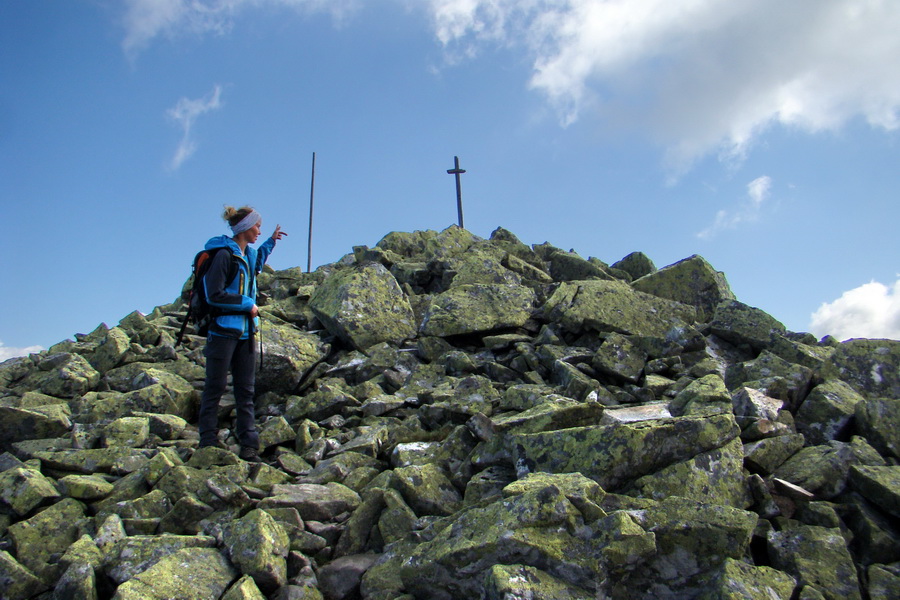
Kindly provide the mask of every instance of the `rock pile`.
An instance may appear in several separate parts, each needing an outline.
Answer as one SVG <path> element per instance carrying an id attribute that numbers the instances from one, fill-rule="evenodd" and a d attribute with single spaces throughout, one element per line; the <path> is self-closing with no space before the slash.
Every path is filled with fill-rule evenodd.
<path id="1" fill-rule="evenodd" d="M 264 464 L 240 461 L 229 429 L 221 430 L 222 447 L 198 448 L 194 421 L 204 377 L 203 339 L 193 338 L 177 349 L 172 343 L 185 307 L 177 302 L 58 344 L 46 352 L 0 363 L 0 595 L 9 600 L 117 599 L 490 599 L 875 599 L 900 598 L 900 341 L 835 341 L 787 331 L 775 318 L 734 298 L 724 277 L 698 255 L 658 270 L 644 254 L 634 253 L 611 265 L 545 244 L 530 247 L 500 228 L 487 241 L 453 226 L 441 232 L 394 233 L 312 273 L 266 270 L 258 279 L 265 296 L 257 405 Z M 232 404 L 223 402 L 220 424 L 229 427 Z"/>

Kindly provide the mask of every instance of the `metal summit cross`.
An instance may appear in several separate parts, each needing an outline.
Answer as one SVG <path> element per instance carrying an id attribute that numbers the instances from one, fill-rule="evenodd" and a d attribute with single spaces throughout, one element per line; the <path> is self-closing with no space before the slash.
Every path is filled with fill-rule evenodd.
<path id="1" fill-rule="evenodd" d="M 461 193 L 461 184 L 460 175 L 466 172 L 465 170 L 460 168 L 458 156 L 454 156 L 454 160 L 455 168 L 446 171 L 449 174 L 454 174 L 456 182 L 457 204 L 459 228 L 464 229 L 463 211 Z"/>

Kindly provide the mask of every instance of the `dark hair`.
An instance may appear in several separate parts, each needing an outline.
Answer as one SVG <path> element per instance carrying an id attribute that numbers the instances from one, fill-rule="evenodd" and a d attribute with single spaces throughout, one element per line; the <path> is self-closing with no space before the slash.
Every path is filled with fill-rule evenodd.
<path id="1" fill-rule="evenodd" d="M 240 221 L 254 210 L 251 206 L 245 206 L 238 209 L 232 206 L 226 206 L 222 217 L 228 222 L 229 226 L 233 226 L 240 222 Z"/>

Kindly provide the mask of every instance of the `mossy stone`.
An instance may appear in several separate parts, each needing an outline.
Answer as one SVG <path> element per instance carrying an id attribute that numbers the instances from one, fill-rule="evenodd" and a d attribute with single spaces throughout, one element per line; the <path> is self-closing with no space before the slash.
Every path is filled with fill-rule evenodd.
<path id="1" fill-rule="evenodd" d="M 821 591 L 827 600 L 861 600 L 862 596 L 857 573 L 854 563 L 840 530 L 815 526 L 802 525 L 779 531 L 771 530 L 767 536 L 768 553 L 773 567 L 793 575 L 801 586 L 810 585 Z"/>
<path id="2" fill-rule="evenodd" d="M 225 528 L 223 541 L 228 550 L 231 561 L 243 574 L 251 576 L 262 591 L 268 593 L 273 592 L 287 583 L 287 557 L 290 541 L 283 527 L 264 510 L 254 509 Z"/>
<path id="3" fill-rule="evenodd" d="M 398 343 L 415 336 L 415 320 L 412 309 L 407 298 L 394 277 L 383 265 L 375 263 L 337 271 L 319 285 L 310 300 L 310 306 L 329 331 L 357 349 L 364 350 L 376 344 L 384 342 Z"/>
<path id="4" fill-rule="evenodd" d="M 419 329 L 421 333 L 427 336 L 447 337 L 457 335 L 489 332 L 501 329 L 518 327 L 524 324 L 531 316 L 535 295 L 531 289 L 523 286 L 496 284 L 492 285 L 478 284 L 456 286 L 434 297 L 426 311 Z"/>
<path id="5" fill-rule="evenodd" d="M 603 333 L 609 332 L 666 338 L 666 333 L 675 328 L 684 328 L 695 321 L 697 311 L 690 306 L 634 290 L 630 285 L 619 281 L 593 280 L 561 283 L 544 305 L 544 314 L 549 320 L 557 322 L 570 332 L 580 332 L 586 329 Z"/>
<path id="6" fill-rule="evenodd" d="M 852 339 L 841 343 L 822 369 L 822 375 L 827 378 L 841 379 L 851 385 L 862 394 L 868 397 L 877 397 L 900 398 L 900 341 L 885 339 Z"/>
<path id="7" fill-rule="evenodd" d="M 166 600 L 172 598 L 183 600 L 206 600 L 220 597 L 239 574 L 227 559 L 215 548 L 191 548 L 175 552 L 161 559 L 150 567 L 121 584 L 116 591 L 113 600 Z"/>
<path id="8" fill-rule="evenodd" d="M 579 472 L 596 481 L 607 491 L 613 490 L 626 482 L 694 456 L 698 453 L 721 447 L 738 437 L 739 431 L 732 414 L 706 417 L 685 417 L 633 423 L 617 423 L 601 426 L 576 428 L 532 434 L 510 435 L 514 461 L 531 471 L 546 471 L 558 473 Z"/>
<path id="9" fill-rule="evenodd" d="M 848 384 L 839 380 L 831 380 L 822 383 L 813 388 L 801 405 L 795 416 L 795 421 L 798 431 L 804 435 L 810 445 L 818 445 L 834 439 L 841 439 L 850 426 L 851 420 L 855 413 L 855 405 L 865 399 Z"/>
<path id="10" fill-rule="evenodd" d="M 697 319 L 702 322 L 707 322 L 713 317 L 717 305 L 723 301 L 736 299 L 723 273 L 716 271 L 702 256 L 694 255 L 648 274 L 632 282 L 632 286 L 637 290 L 693 306 L 697 309 Z"/>
<path id="11" fill-rule="evenodd" d="M 38 471 L 24 468 L 15 468 L 0 472 L 0 505 L 5 504 L 21 517 L 42 504 L 47 503 L 60 497 L 60 493 L 52 481 Z"/>
<path id="12" fill-rule="evenodd" d="M 555 577 L 544 571 L 530 566 L 518 564 L 510 565 L 500 564 L 493 566 L 486 571 L 484 577 L 484 600 L 506 600 L 512 598 L 523 598 L 565 600 L 593 600 L 597 597 L 595 593 L 573 585 Z"/>

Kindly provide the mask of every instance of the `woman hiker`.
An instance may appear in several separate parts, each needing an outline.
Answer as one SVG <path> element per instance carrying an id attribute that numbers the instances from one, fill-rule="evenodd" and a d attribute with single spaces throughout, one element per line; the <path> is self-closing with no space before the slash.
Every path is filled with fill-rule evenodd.
<path id="1" fill-rule="evenodd" d="M 254 334 L 257 330 L 259 321 L 256 300 L 257 288 L 256 279 L 277 241 L 287 234 L 277 225 L 273 234 L 257 250 L 249 245 L 257 242 L 262 224 L 261 215 L 248 205 L 239 209 L 227 206 L 223 216 L 231 228 L 233 236 L 223 235 L 211 238 L 204 247 L 208 250 L 223 248 L 228 250 L 216 252 L 203 279 L 203 292 L 213 315 L 205 348 L 206 364 L 206 378 L 200 406 L 199 420 L 200 448 L 217 445 L 218 422 L 217 415 L 219 402 L 226 388 L 228 371 L 231 371 L 237 412 L 235 433 L 240 446 L 239 457 L 244 460 L 259 462 L 259 439 L 255 424 L 254 396 L 255 390 L 255 363 Z M 231 261 L 237 264 L 236 274 L 229 280 L 229 271 L 234 272 Z"/>

